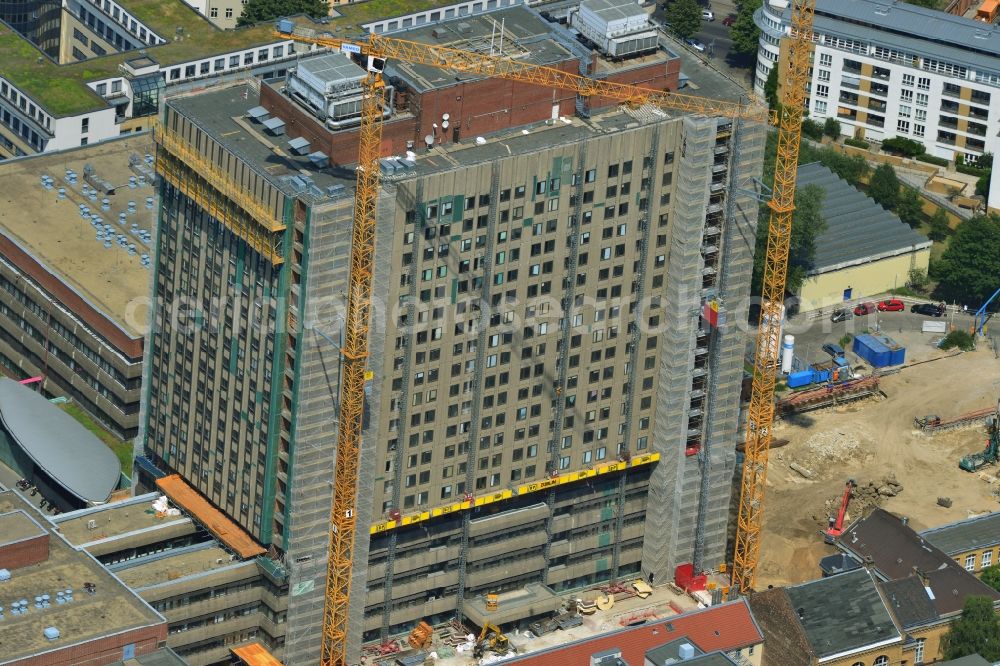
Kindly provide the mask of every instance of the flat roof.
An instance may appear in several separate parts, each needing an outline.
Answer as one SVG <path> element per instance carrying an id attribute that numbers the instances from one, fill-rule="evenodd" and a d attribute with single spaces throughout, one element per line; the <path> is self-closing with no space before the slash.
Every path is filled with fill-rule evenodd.
<path id="1" fill-rule="evenodd" d="M 152 501 L 159 497 L 161 493 L 150 493 L 139 497 L 90 509 L 55 516 L 49 519 L 56 524 L 60 532 L 71 544 L 80 545 L 101 539 L 109 538 L 152 527 L 187 520 L 185 515 L 157 517 L 151 507 Z M 92 520 L 95 524 L 95 528 L 88 527 Z"/>
<path id="2" fill-rule="evenodd" d="M 165 619 L 112 575 L 95 559 L 86 553 L 72 548 L 57 534 L 53 534 L 49 544 L 48 560 L 15 570 L 11 579 L 2 584 L 3 606 L 8 607 L 10 601 L 25 599 L 29 600 L 28 613 L 17 616 L 6 611 L 0 632 L 0 663 L 8 663 L 97 638 L 139 628 L 167 624 Z M 34 509 L 15 493 L 10 491 L 0 493 L 0 514 L 19 509 L 34 514 Z M 72 589 L 74 602 L 60 605 L 55 602 L 57 591 Z M 44 609 L 34 609 L 34 597 L 49 593 L 51 606 Z M 60 637 L 50 641 L 44 637 L 43 630 L 52 625 L 60 630 Z M 95 585 L 94 595 L 85 591 L 84 582 Z"/>
<path id="3" fill-rule="evenodd" d="M 0 378 L 0 422 L 35 464 L 76 497 L 88 502 L 105 502 L 119 483 L 121 471 L 119 460 L 113 451 L 70 416 L 36 392 L 9 378 Z"/>
<path id="4" fill-rule="evenodd" d="M 259 104 L 259 98 L 252 95 L 244 97 L 246 87 L 241 85 L 213 89 L 197 95 L 168 100 L 167 104 L 189 119 L 227 149 L 249 165 L 286 195 L 294 196 L 296 192 L 285 178 L 307 174 L 321 190 L 337 184 L 345 185 L 352 193 L 356 180 L 354 170 L 338 168 L 317 169 L 308 157 L 295 155 L 288 150 L 288 137 L 272 135 L 264 131 L 263 126 L 246 119 L 247 112 Z"/>
<path id="5" fill-rule="evenodd" d="M 220 546 L 211 545 L 215 542 L 208 542 L 202 546 L 165 552 L 157 555 L 124 562 L 111 568 L 115 575 L 127 585 L 136 590 L 187 577 L 196 574 L 217 570 L 232 564 L 230 553 Z"/>
<path id="6" fill-rule="evenodd" d="M 266 550 L 245 531 L 218 509 L 213 506 L 181 477 L 175 473 L 156 480 L 157 486 L 174 502 L 241 558 L 245 559 L 265 554 Z"/>
<path id="7" fill-rule="evenodd" d="M 4 513 L 0 513 L 0 547 L 29 539 L 43 536 L 48 533 L 41 525 L 22 510 L 17 510 Z"/>
<path id="8" fill-rule="evenodd" d="M 493 37 L 496 31 L 494 17 L 498 26 L 502 17 L 504 27 L 503 56 L 538 65 L 553 65 L 576 57 L 564 45 L 552 37 L 552 29 L 548 23 L 523 6 L 516 6 L 490 14 L 467 16 L 406 30 L 393 35 L 407 40 L 465 50 L 488 53 L 493 42 L 495 54 L 500 45 L 499 39 Z M 425 65 L 390 60 L 386 67 L 387 74 L 404 79 L 415 92 L 423 92 L 463 82 L 484 79 L 486 75 L 466 73 Z"/>
<path id="9" fill-rule="evenodd" d="M 581 7 L 585 7 L 592 12 L 600 17 L 608 23 L 615 20 L 647 15 L 647 13 L 642 7 L 632 0 L 583 0 L 580 4 Z"/>
<path id="10" fill-rule="evenodd" d="M 896 48 L 916 56 L 938 58 L 979 70 L 984 67 L 1000 73 L 1000 27 L 908 3 L 900 3 L 892 0 L 817 0 L 813 31 L 819 34 L 830 34 L 868 41 Z M 783 16 L 787 20 L 790 16 L 790 9 L 786 9 Z"/>
<path id="11" fill-rule="evenodd" d="M 954 556 L 966 552 L 996 545 L 1000 542 L 1000 512 L 993 512 L 988 514 L 953 523 L 924 531 L 920 534 L 924 539 L 950 556 Z"/>
<path id="12" fill-rule="evenodd" d="M 146 210 L 145 199 L 156 194 L 151 182 L 135 189 L 129 189 L 129 178 L 136 175 L 129 167 L 129 157 L 134 155 L 142 159 L 153 152 L 153 142 L 149 133 L 111 140 L 63 152 L 43 154 L 0 162 L 0 180 L 8 194 L 17 193 L 17 197 L 0 206 L 0 232 L 88 303 L 129 338 L 142 339 L 139 327 L 145 324 L 146 308 L 139 308 L 135 317 L 125 317 L 128 305 L 149 296 L 153 271 L 140 266 L 140 254 L 153 254 L 153 250 L 131 233 L 131 225 L 152 233 L 155 229 L 156 209 Z M 81 203 L 113 228 L 115 234 L 124 234 L 136 247 L 136 254 L 131 256 L 115 242 L 110 250 L 96 240 L 96 228 L 79 212 Z M 98 195 L 95 202 L 83 196 L 85 164 L 93 167 L 95 174 L 117 188 L 114 195 Z M 41 186 L 42 175 L 51 176 L 55 181 L 51 191 Z M 70 185 L 66 180 L 66 169 L 74 169 L 78 184 Z M 127 214 L 129 200 L 136 202 L 135 214 Z M 102 198 L 109 198 L 110 210 L 102 211 Z M 127 227 L 119 224 L 120 213 L 126 213 Z M 60 200 L 56 192 L 65 187 L 66 199 Z"/>
<path id="13" fill-rule="evenodd" d="M 827 227 L 816 237 L 814 266 L 809 274 L 816 274 L 930 247 L 930 241 L 904 223 L 895 215 L 835 174 L 819 162 L 799 166 L 797 185 L 799 189 L 811 185 L 819 186 L 826 194 L 821 208 Z"/>
<path id="14" fill-rule="evenodd" d="M 137 56 L 135 50 L 65 65 L 55 63 L 10 27 L 0 22 L 0 57 L 3 63 L 3 76 L 38 102 L 48 112 L 56 116 L 68 116 L 107 108 L 108 104 L 84 83 L 120 75 L 119 65 Z M 167 67 L 241 49 L 283 41 L 273 36 L 273 22 L 269 21 L 257 26 L 232 30 L 220 30 L 182 0 L 119 0 L 121 5 L 161 37 L 171 41 L 159 46 L 147 46 L 144 50 L 163 67 Z M 339 30 L 351 34 L 364 34 L 363 25 L 372 21 L 434 8 L 451 4 L 451 0 L 370 0 L 355 4 L 338 6 L 328 24 L 320 25 L 304 17 L 296 17 L 296 22 L 328 30 Z M 183 39 L 175 41 L 177 27 L 184 27 Z"/>
<path id="15" fill-rule="evenodd" d="M 282 663 L 269 652 L 260 642 L 255 642 L 250 644 L 230 649 L 232 653 L 248 666 L 282 666 Z"/>

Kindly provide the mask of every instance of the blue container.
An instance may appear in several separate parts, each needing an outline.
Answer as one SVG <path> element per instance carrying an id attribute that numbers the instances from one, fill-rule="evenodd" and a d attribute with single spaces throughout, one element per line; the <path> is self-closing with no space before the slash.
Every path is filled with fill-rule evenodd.
<path id="1" fill-rule="evenodd" d="M 845 356 L 838 356 L 834 358 L 834 364 L 839 368 L 843 368 L 848 366 Z"/>
<path id="2" fill-rule="evenodd" d="M 884 345 L 889 352 L 889 360 L 888 365 L 902 365 L 905 361 L 905 348 L 890 337 L 883 335 L 876 335 L 875 338 Z"/>
<path id="3" fill-rule="evenodd" d="M 889 337 L 882 335 L 873 335 L 866 334 L 855 337 L 852 348 L 855 353 L 876 368 L 902 364 L 905 360 L 905 349 Z"/>
<path id="4" fill-rule="evenodd" d="M 814 371 L 810 369 L 791 373 L 788 375 L 787 382 L 789 388 L 798 388 L 813 383 L 813 377 Z"/>
<path id="5" fill-rule="evenodd" d="M 832 374 L 831 369 L 824 369 L 820 370 L 814 370 L 813 375 L 813 383 L 826 383 L 830 381 Z"/>

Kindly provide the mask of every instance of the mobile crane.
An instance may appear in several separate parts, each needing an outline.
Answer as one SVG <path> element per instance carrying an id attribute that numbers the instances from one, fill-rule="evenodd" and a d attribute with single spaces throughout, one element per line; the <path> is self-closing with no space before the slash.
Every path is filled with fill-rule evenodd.
<path id="1" fill-rule="evenodd" d="M 688 113 L 778 124 L 778 147 L 764 273 L 764 315 L 758 330 L 733 572 L 733 590 L 741 594 L 752 590 L 758 557 L 768 449 L 770 443 L 777 348 L 787 268 L 802 117 L 809 66 L 809 46 L 802 38 L 810 36 L 816 0 L 794 0 L 792 15 L 793 35 L 789 77 L 785 80 L 781 112 L 772 115 L 761 105 L 714 100 L 591 78 L 509 58 L 370 34 L 356 40 L 298 28 L 287 18 L 277 23 L 276 36 L 341 51 L 367 59 L 368 71 L 363 84 L 349 290 L 342 354 L 344 358 L 325 596 L 321 663 L 325 666 L 347 666 L 347 627 L 356 527 L 355 513 L 371 303 L 376 202 L 380 184 L 381 116 L 384 84 L 380 69 L 389 59 L 572 91 L 581 96 L 606 98 L 631 106 L 647 104 Z"/>

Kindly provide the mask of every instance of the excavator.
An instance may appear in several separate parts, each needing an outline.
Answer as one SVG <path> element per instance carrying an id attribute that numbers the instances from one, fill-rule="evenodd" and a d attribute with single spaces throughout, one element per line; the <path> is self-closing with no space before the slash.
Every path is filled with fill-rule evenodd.
<path id="1" fill-rule="evenodd" d="M 510 643 L 508 637 L 504 634 L 498 626 L 490 622 L 486 622 L 483 627 L 474 648 L 473 654 L 474 658 L 479 659 L 484 656 L 488 650 L 498 655 L 505 655 L 510 649 Z"/>
<path id="2" fill-rule="evenodd" d="M 998 401 L 997 412 L 991 417 L 987 428 L 990 436 L 985 449 L 981 452 L 971 454 L 963 457 L 959 463 L 960 468 L 969 472 L 974 472 L 987 465 L 992 464 L 996 464 L 1000 458 L 1000 401 Z"/>
<path id="3" fill-rule="evenodd" d="M 843 534 L 844 528 L 844 523 L 850 498 L 853 491 L 857 484 L 854 479 L 849 479 L 846 484 L 841 503 L 836 519 L 830 516 L 828 529 L 824 532 L 824 542 L 828 544 L 833 544 L 837 538 Z"/>

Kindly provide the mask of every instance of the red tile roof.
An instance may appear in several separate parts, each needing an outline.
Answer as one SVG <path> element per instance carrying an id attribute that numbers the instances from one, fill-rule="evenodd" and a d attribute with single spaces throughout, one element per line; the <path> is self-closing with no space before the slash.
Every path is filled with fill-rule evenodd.
<path id="1" fill-rule="evenodd" d="M 614 631 L 563 646 L 555 647 L 506 662 L 520 666 L 558 666 L 588 664 L 591 654 L 615 648 L 620 649 L 622 659 L 632 666 L 642 666 L 647 651 L 682 637 L 689 640 L 704 652 L 737 650 L 763 642 L 763 637 L 744 599 L 656 621 L 641 626 Z"/>

